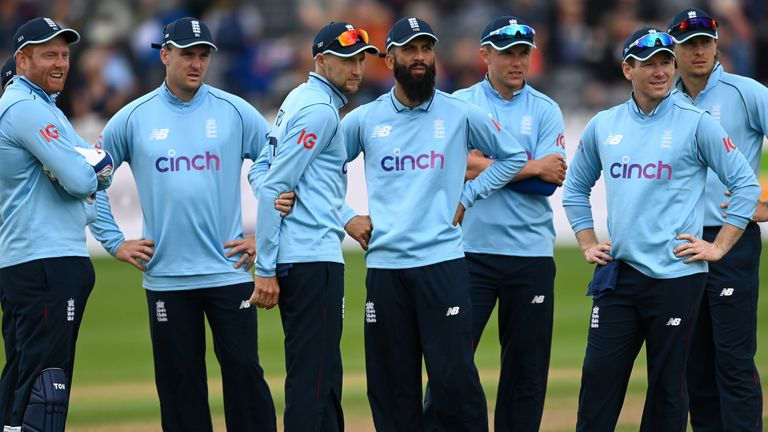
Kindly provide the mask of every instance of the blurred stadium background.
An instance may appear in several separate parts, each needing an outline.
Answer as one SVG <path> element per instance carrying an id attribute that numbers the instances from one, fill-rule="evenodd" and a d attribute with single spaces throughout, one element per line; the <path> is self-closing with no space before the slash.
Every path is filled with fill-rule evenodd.
<path id="1" fill-rule="evenodd" d="M 415 15 L 430 21 L 438 35 L 438 88 L 449 92 L 481 80 L 484 67 L 477 54 L 480 31 L 493 15 L 512 14 L 527 20 L 537 31 L 529 83 L 559 101 L 564 113 L 569 156 L 574 149 L 584 124 L 598 111 L 626 100 L 630 90 L 618 67 L 620 44 L 642 22 L 663 28 L 674 13 L 687 6 L 703 7 L 719 18 L 721 60 L 727 70 L 768 83 L 768 57 L 756 54 L 768 51 L 768 3 L 763 0 L 435 0 L 427 1 L 323 0 L 4 0 L 0 1 L 0 61 L 10 55 L 11 39 L 17 27 L 28 19 L 45 14 L 79 31 L 84 39 L 73 48 L 70 74 L 59 104 L 85 139 L 94 143 L 107 119 L 125 104 L 159 85 L 164 73 L 156 50 L 149 43 L 161 41 L 161 25 L 183 16 L 197 16 L 210 26 L 218 45 L 206 82 L 246 98 L 271 121 L 284 96 L 303 80 L 312 66 L 310 43 L 318 29 L 332 20 L 345 20 L 369 31 L 375 44 L 382 47 L 387 29 L 400 16 Z M 154 388 L 145 299 L 138 272 L 104 256 L 95 258 L 97 282 L 81 332 L 68 431 L 159 431 L 159 409 Z M 561 208 L 558 193 L 552 198 L 558 237 L 555 336 L 544 429 L 550 431 L 573 429 L 590 302 L 583 294 L 592 269 L 583 262 Z M 344 403 L 349 431 L 373 430 L 365 392 L 362 332 L 364 263 L 352 244 L 347 242 L 347 309 L 343 347 L 346 372 Z M 282 331 L 277 310 L 260 311 L 261 353 L 278 408 L 282 410 Z M 120 168 L 109 194 L 118 220 L 129 238 L 141 236 L 141 214 L 128 168 Z M 496 332 L 488 332 L 476 356 L 491 408 L 495 397 L 498 351 Z M 392 87 L 392 77 L 381 61 L 369 57 L 363 89 L 351 100 L 350 108 L 370 100 Z M 644 384 L 642 354 L 625 406 L 621 430 L 637 430 L 642 405 Z M 350 165 L 349 202 L 360 214 L 368 211 L 360 160 Z M 210 349 L 210 399 L 218 430 L 224 430 L 218 366 Z M 768 371 L 768 325 L 764 318 L 759 331 L 758 359 L 762 372 Z M 245 231 L 253 232 L 256 202 L 243 179 Z M 598 231 L 605 236 L 603 191 L 592 194 Z M 763 199 L 768 198 L 768 154 L 762 164 Z M 101 247 L 90 238 L 89 243 L 94 256 L 103 255 Z M 767 284 L 768 262 L 763 254 L 763 288 Z M 759 312 L 763 318 L 768 305 L 762 299 Z M 768 239 L 765 223 L 762 236 Z"/>

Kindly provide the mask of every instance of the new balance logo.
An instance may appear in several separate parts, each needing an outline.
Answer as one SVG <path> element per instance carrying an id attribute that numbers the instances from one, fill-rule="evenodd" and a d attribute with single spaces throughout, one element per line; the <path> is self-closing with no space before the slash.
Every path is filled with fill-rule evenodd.
<path id="1" fill-rule="evenodd" d="M 458 306 L 454 307 L 450 307 L 448 308 L 445 316 L 454 316 L 459 314 L 460 307 Z"/>
<path id="2" fill-rule="evenodd" d="M 168 136 L 169 132 L 169 128 L 165 128 L 161 129 L 153 129 L 150 134 L 148 140 L 152 141 L 153 140 L 165 140 Z"/>
<path id="3" fill-rule="evenodd" d="M 679 326 L 681 322 L 681 318 L 671 318 L 667 321 L 666 326 Z"/>
<path id="4" fill-rule="evenodd" d="M 391 125 L 376 125 L 371 136 L 372 138 L 389 136 L 391 131 L 392 127 Z"/>
<path id="5" fill-rule="evenodd" d="M 535 296 L 534 296 L 531 302 L 533 304 L 541 304 L 544 302 L 545 298 L 545 296 L 543 295 L 537 295 Z"/>
<path id="6" fill-rule="evenodd" d="M 242 300 L 239 307 L 240 310 L 245 309 L 247 309 L 251 307 L 251 302 L 250 304 L 249 300 Z"/>
<path id="7" fill-rule="evenodd" d="M 734 288 L 725 288 L 721 291 L 720 295 L 721 297 L 724 296 L 732 296 L 734 292 Z"/>
<path id="8" fill-rule="evenodd" d="M 622 140 L 624 135 L 620 134 L 609 134 L 607 138 L 605 139 L 604 144 L 607 145 L 615 145 L 619 144 Z"/>
<path id="9" fill-rule="evenodd" d="M 592 311 L 591 322 L 591 328 L 599 328 L 599 307 L 595 306 Z"/>

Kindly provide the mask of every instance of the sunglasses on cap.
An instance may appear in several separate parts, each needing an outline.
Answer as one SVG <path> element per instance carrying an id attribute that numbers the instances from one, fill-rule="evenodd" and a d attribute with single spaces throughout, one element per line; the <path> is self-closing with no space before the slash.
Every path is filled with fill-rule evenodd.
<path id="1" fill-rule="evenodd" d="M 512 24 L 490 32 L 487 36 L 482 39 L 483 42 L 493 37 L 497 37 L 501 39 L 520 38 L 531 38 L 536 34 L 532 27 L 526 25 Z"/>
<path id="2" fill-rule="evenodd" d="M 689 18 L 679 23 L 672 27 L 672 29 L 678 29 L 682 32 L 697 30 L 710 30 L 714 31 L 718 27 L 718 23 L 714 18 L 706 17 L 692 17 L 694 18 Z"/>
<path id="3" fill-rule="evenodd" d="M 346 47 L 354 45 L 361 39 L 363 43 L 368 44 L 370 40 L 368 34 L 365 30 L 359 29 L 351 29 L 353 30 L 348 30 L 340 34 L 335 40 L 339 42 L 342 47 Z"/>
<path id="4" fill-rule="evenodd" d="M 627 48 L 628 50 L 634 47 L 643 48 L 650 48 L 658 46 L 667 47 L 672 47 L 674 43 L 673 37 L 666 33 L 651 33 L 643 36 L 631 43 Z"/>

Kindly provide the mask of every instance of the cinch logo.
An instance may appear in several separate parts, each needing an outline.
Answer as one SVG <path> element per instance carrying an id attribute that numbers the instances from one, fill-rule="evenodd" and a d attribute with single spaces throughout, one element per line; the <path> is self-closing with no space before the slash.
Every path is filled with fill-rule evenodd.
<path id="1" fill-rule="evenodd" d="M 423 154 L 415 156 L 406 154 L 401 156 L 401 149 L 397 148 L 393 152 L 394 156 L 385 156 L 381 161 L 381 166 L 383 170 L 387 172 L 412 170 L 421 169 L 432 169 L 436 168 L 436 161 L 439 161 L 439 169 L 443 169 L 445 164 L 445 156 L 431 149 L 430 154 Z"/>
<path id="2" fill-rule="evenodd" d="M 175 150 L 171 149 L 168 152 L 168 157 L 161 157 L 156 160 L 155 165 L 156 169 L 160 172 L 165 172 L 190 171 L 192 170 L 201 171 L 205 170 L 220 171 L 220 161 L 219 157 L 207 151 L 203 154 L 194 155 L 190 157 L 186 156 L 176 156 Z"/>
<path id="3" fill-rule="evenodd" d="M 666 180 L 672 180 L 672 167 L 660 161 L 657 163 L 650 163 L 645 165 L 635 164 L 629 164 L 630 159 L 629 156 L 624 156 L 621 163 L 617 162 L 610 165 L 610 173 L 611 177 L 629 179 L 635 178 L 640 179 L 652 179 L 661 180 L 666 173 Z"/>
<path id="4" fill-rule="evenodd" d="M 56 126 L 52 124 L 48 124 L 44 129 L 39 130 L 40 133 L 47 142 L 51 142 L 51 139 L 58 139 L 60 136 Z"/>
<path id="5" fill-rule="evenodd" d="M 728 154 L 732 151 L 730 150 L 736 150 L 737 146 L 732 143 L 730 137 L 723 137 L 722 140 L 726 150 Z"/>

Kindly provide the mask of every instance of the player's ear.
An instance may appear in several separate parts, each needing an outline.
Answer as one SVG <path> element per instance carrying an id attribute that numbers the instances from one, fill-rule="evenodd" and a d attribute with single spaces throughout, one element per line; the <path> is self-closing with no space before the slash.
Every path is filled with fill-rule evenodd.
<path id="1" fill-rule="evenodd" d="M 384 58 L 386 67 L 391 70 L 394 70 L 395 57 L 394 56 L 393 50 L 389 50 L 386 54 Z"/>
<path id="2" fill-rule="evenodd" d="M 162 63 L 166 66 L 168 66 L 169 62 L 168 56 L 169 56 L 168 50 L 165 46 L 160 49 L 160 56 Z"/>
<path id="3" fill-rule="evenodd" d="M 486 46 L 482 46 L 479 48 L 480 56 L 481 58 L 486 65 L 489 65 L 489 58 L 490 54 L 489 50 L 491 50 Z"/>
<path id="4" fill-rule="evenodd" d="M 634 61 L 636 60 L 631 58 L 626 61 L 621 62 L 622 72 L 623 74 L 627 80 L 631 81 L 632 79 L 632 72 Z"/>

